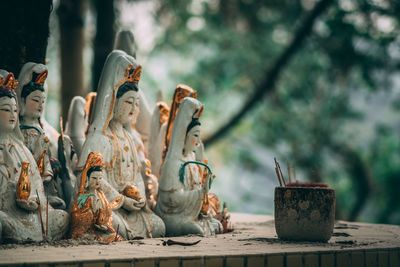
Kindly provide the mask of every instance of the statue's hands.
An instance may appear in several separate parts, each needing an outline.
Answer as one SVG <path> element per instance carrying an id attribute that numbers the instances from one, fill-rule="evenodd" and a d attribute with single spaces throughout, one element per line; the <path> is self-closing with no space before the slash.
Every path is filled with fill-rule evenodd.
<path id="1" fill-rule="evenodd" d="M 31 199 L 26 200 L 22 199 L 16 199 L 17 205 L 22 208 L 29 211 L 34 211 L 38 209 L 38 204 L 36 200 L 31 198 Z"/>
<path id="2" fill-rule="evenodd" d="M 138 201 L 134 200 L 135 204 L 134 205 L 139 208 L 143 208 L 145 206 L 146 202 L 147 201 L 143 198 L 142 198 Z"/>
<path id="3" fill-rule="evenodd" d="M 131 198 L 127 197 L 125 197 L 124 202 L 122 207 L 127 210 L 130 211 L 138 211 L 142 208 L 137 206 L 138 201 L 135 200 Z"/>

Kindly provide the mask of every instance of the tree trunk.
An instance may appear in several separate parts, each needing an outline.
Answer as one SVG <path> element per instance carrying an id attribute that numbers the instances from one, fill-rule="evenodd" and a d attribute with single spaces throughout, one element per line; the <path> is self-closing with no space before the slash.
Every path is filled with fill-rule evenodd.
<path id="1" fill-rule="evenodd" d="M 24 63 L 31 61 L 38 63 L 45 63 L 49 32 L 49 17 L 52 10 L 52 0 L 30 1 L 32 0 L 15 0 L 11 1 L 0 1 L 1 18 L 4 23 L 0 39 L 0 68 L 13 72 L 17 77 Z"/>
<path id="2" fill-rule="evenodd" d="M 60 28 L 61 69 L 61 85 L 62 115 L 65 121 L 67 118 L 69 105 L 74 96 L 84 94 L 83 88 L 84 84 L 83 77 L 83 58 L 84 36 L 84 16 L 86 4 L 85 1 L 77 0 L 62 0 L 57 11 Z"/>
<path id="3" fill-rule="evenodd" d="M 108 55 L 113 49 L 113 45 L 115 36 L 115 32 L 114 27 L 115 19 L 114 0 L 95 0 L 94 2 L 95 8 L 97 12 L 96 21 L 96 34 L 94 42 L 94 59 L 92 71 L 92 85 L 93 91 L 96 91 L 98 83 L 101 73 L 103 66 Z"/>

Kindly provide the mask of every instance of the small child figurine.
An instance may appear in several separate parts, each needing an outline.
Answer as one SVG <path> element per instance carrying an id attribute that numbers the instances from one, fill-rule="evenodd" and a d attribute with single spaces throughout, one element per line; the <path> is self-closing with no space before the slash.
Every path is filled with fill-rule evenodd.
<path id="1" fill-rule="evenodd" d="M 111 202 L 108 201 L 102 189 L 103 168 L 104 164 L 101 153 L 91 152 L 88 156 L 85 166 L 82 172 L 80 185 L 78 193 L 73 205 L 71 214 L 72 218 L 71 236 L 74 240 L 82 237 L 93 238 L 102 243 L 108 244 L 114 241 L 119 241 L 124 239 L 115 230 L 112 225 L 112 210 L 120 208 L 123 203 L 123 197 L 118 197 Z"/>

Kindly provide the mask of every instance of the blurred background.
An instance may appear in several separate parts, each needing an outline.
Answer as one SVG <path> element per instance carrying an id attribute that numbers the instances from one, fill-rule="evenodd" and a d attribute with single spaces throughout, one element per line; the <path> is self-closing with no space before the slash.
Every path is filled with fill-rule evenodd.
<path id="1" fill-rule="evenodd" d="M 205 109 L 202 119 L 202 134 L 210 164 L 217 177 L 212 188 L 227 204 L 231 211 L 265 214 L 273 214 L 273 201 L 274 187 L 278 185 L 274 169 L 274 157 L 278 158 L 287 179 L 286 165 L 291 164 L 297 180 L 328 183 L 337 192 L 337 219 L 400 224 L 400 2 L 385 0 L 272 0 L 268 1 L 246 0 L 172 0 L 168 1 L 132 0 L 64 0 L 53 1 L 49 19 L 49 35 L 46 58 L 49 69 L 49 93 L 46 117 L 51 124 L 57 125 L 60 114 L 66 114 L 70 99 L 77 94 L 84 96 L 90 91 L 95 91 L 105 57 L 112 49 L 115 36 L 119 30 L 132 30 L 136 44 L 136 57 L 144 69 L 140 86 L 152 107 L 161 91 L 163 100 L 170 104 L 176 83 L 185 83 L 197 90 Z"/>

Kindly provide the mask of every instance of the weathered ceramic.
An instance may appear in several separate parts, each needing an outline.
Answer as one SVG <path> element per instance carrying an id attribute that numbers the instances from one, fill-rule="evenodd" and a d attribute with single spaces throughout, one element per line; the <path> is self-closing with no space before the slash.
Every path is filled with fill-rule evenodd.
<path id="1" fill-rule="evenodd" d="M 199 162 L 193 163 L 195 159 L 195 155 L 193 151 L 198 147 L 201 142 L 200 137 L 200 124 L 198 120 L 203 108 L 202 104 L 194 98 L 187 97 L 183 101 L 176 117 L 174 124 L 170 145 L 161 172 L 158 199 L 155 212 L 164 220 L 168 236 L 175 236 L 191 234 L 196 234 L 205 236 L 222 232 L 222 225 L 210 215 L 201 213 L 204 202 L 208 200 L 209 182 L 209 176 L 203 183 L 203 169 Z"/>
<path id="2" fill-rule="evenodd" d="M 119 196 L 111 202 L 108 201 L 102 189 L 102 184 L 104 163 L 100 153 L 91 152 L 88 156 L 85 166 L 81 174 L 80 187 L 72 206 L 71 215 L 71 237 L 74 239 L 83 238 L 94 239 L 107 244 L 116 241 L 122 240 L 122 238 L 113 227 L 112 222 L 112 210 L 120 208 L 123 203 L 123 197 Z"/>
<path id="3" fill-rule="evenodd" d="M 79 96 L 75 96 L 71 101 L 68 112 L 68 118 L 65 129 L 65 133 L 71 140 L 76 153 L 78 157 L 80 156 L 82 147 L 85 141 L 86 137 L 86 131 L 88 127 L 88 115 L 85 109 L 86 105 L 86 101 L 83 97 Z"/>
<path id="4" fill-rule="evenodd" d="M 119 50 L 115 50 L 108 56 L 100 79 L 93 116 L 93 121 L 90 125 L 87 137 L 83 147 L 78 166 L 83 167 L 90 152 L 95 151 L 102 154 L 106 165 L 103 183 L 103 191 L 110 202 L 119 196 L 123 196 L 123 204 L 121 208 L 113 211 L 113 224 L 115 229 L 119 229 L 120 234 L 126 239 L 131 239 L 138 236 L 145 237 L 155 237 L 165 235 L 165 226 L 161 219 L 152 212 L 146 204 L 144 183 L 140 173 L 140 164 L 134 142 L 131 136 L 124 126 L 132 122 L 138 99 L 138 82 L 140 78 L 141 67 L 136 62 L 134 58 Z M 123 194 L 124 190 L 128 186 L 136 186 L 139 190 L 142 198 L 138 201 Z"/>
<path id="5" fill-rule="evenodd" d="M 151 163 L 151 170 L 155 176 L 160 177 L 160 172 L 163 160 L 163 155 L 165 138 L 168 120 L 170 110 L 168 106 L 165 102 L 157 102 L 155 109 L 154 109 L 151 121 L 151 126 L 149 144 L 149 159 Z"/>
<path id="6" fill-rule="evenodd" d="M 309 241 L 316 241 L 325 242 L 329 240 L 333 232 L 335 216 L 335 193 L 334 189 L 313 187 L 275 187 L 275 227 L 279 238 L 286 240 Z"/>
<path id="7" fill-rule="evenodd" d="M 137 116 L 135 123 L 135 130 L 140 134 L 144 147 L 144 151 L 147 156 L 148 152 L 149 146 L 150 131 L 152 112 L 150 107 L 146 96 L 144 90 L 139 90 L 138 94 L 139 98 L 138 107 L 140 112 Z M 131 30 L 123 30 L 117 33 L 115 44 L 115 49 L 123 51 L 134 58 L 136 58 L 137 44 L 136 46 L 134 35 Z"/>
<path id="8" fill-rule="evenodd" d="M 179 108 L 185 97 L 191 97 L 197 99 L 197 92 L 192 88 L 191 87 L 184 84 L 178 84 L 175 89 L 172 102 L 170 109 L 170 113 L 168 119 L 167 127 L 166 131 L 164 144 L 163 159 L 164 159 L 169 148 L 169 146 L 172 136 L 172 130 L 174 126 L 175 119 L 178 113 L 179 109 Z"/>
<path id="9" fill-rule="evenodd" d="M 69 218 L 67 212 L 60 210 L 55 210 L 47 203 L 42 181 L 37 164 L 31 153 L 24 143 L 22 134 L 19 127 L 17 109 L 17 97 L 14 91 L 16 84 L 13 75 L 4 70 L 0 70 L 0 242 L 14 242 L 41 241 L 45 239 L 53 240 L 60 239 L 67 231 Z M 24 165 L 26 172 L 21 173 Z"/>
<path id="10" fill-rule="evenodd" d="M 52 207 L 62 209 L 66 208 L 65 202 L 62 198 L 62 189 L 61 180 L 54 177 L 51 164 L 50 140 L 44 131 L 42 126 L 41 119 L 43 113 L 46 96 L 44 85 L 48 73 L 46 65 L 29 62 L 23 66 L 18 78 L 19 82 L 17 90 L 19 109 L 19 116 L 21 121 L 20 128 L 24 138 L 24 142 L 31 152 L 36 160 L 49 202 Z"/>
<path id="11" fill-rule="evenodd" d="M 153 211 L 156 204 L 157 197 L 158 191 L 158 179 L 151 171 L 151 165 L 150 161 L 146 158 L 145 147 L 140 133 L 136 129 L 136 125 L 138 114 L 140 113 L 139 104 L 140 103 L 136 103 L 136 107 L 133 116 L 133 120 L 123 127 L 129 132 L 132 139 L 135 145 L 138 157 L 140 164 L 140 172 L 144 182 L 146 194 L 146 199 L 149 206 Z"/>

